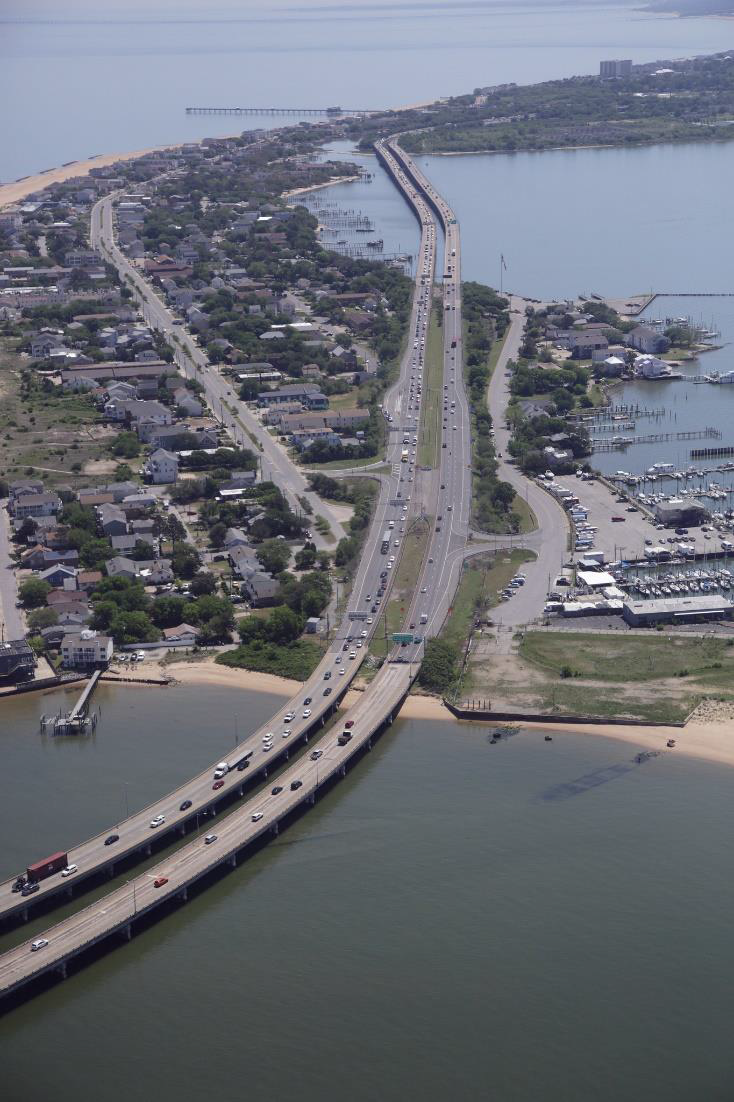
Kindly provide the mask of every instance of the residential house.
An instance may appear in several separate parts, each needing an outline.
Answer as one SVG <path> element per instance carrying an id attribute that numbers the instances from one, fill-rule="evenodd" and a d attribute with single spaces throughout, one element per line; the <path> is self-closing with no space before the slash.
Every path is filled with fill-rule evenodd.
<path id="1" fill-rule="evenodd" d="M 131 533 L 125 533 L 117 535 L 110 536 L 110 542 L 113 549 L 120 554 L 124 555 L 133 550 L 136 542 L 136 537 Z"/>
<path id="2" fill-rule="evenodd" d="M 62 665 L 67 668 L 103 668 L 107 666 L 112 656 L 113 650 L 113 641 L 110 636 L 102 635 L 88 630 L 75 633 L 71 633 L 63 637 L 61 644 Z"/>
<path id="3" fill-rule="evenodd" d="M 328 407 L 328 399 L 321 391 L 317 384 L 311 383 L 302 383 L 283 386 L 269 391 L 263 392 L 257 397 L 258 405 L 262 407 L 268 407 L 280 405 L 284 403 L 299 402 L 305 406 L 309 400 L 313 401 L 323 399 L 325 403 L 324 408 Z M 308 408 L 320 408 L 312 406 Z"/>
<path id="4" fill-rule="evenodd" d="M 648 326 L 638 325 L 627 334 L 627 342 L 629 346 L 645 354 L 656 355 L 665 353 L 670 348 L 670 342 L 664 335 Z"/>
<path id="5" fill-rule="evenodd" d="M 255 607 L 265 607 L 276 603 L 280 588 L 278 582 L 269 574 L 261 570 L 248 571 L 243 576 L 241 590 L 246 596 L 251 605 Z"/>
<path id="6" fill-rule="evenodd" d="M 197 627 L 184 623 L 163 630 L 164 639 L 166 643 L 192 646 L 196 645 L 200 636 L 200 631 Z"/>
<path id="7" fill-rule="evenodd" d="M 42 571 L 38 575 L 40 579 L 48 582 L 52 587 L 72 590 L 76 590 L 76 578 L 78 572 L 76 568 L 62 565 L 54 565 Z"/>
<path id="8" fill-rule="evenodd" d="M 21 493 L 12 500 L 12 512 L 16 519 L 21 519 L 56 515 L 61 508 L 62 504 L 60 497 L 53 493 Z"/>
<path id="9" fill-rule="evenodd" d="M 25 639 L 3 640 L 0 644 L 0 680 L 4 681 L 17 680 L 32 678 L 36 667 L 36 658 L 34 652 Z"/>
<path id="10" fill-rule="evenodd" d="M 203 408 L 202 404 L 199 400 L 191 391 L 184 387 L 180 387 L 173 392 L 173 398 L 177 408 L 184 416 L 201 417 L 203 413 Z"/>
<path id="11" fill-rule="evenodd" d="M 148 458 L 145 465 L 145 473 L 154 484 L 161 484 L 176 483 L 178 475 L 178 459 L 176 455 L 162 448 L 157 448 Z"/>
<path id="12" fill-rule="evenodd" d="M 131 559 L 124 556 L 116 556 L 108 560 L 105 566 L 108 577 L 121 577 L 133 580 L 138 576 L 138 563 Z"/>
<path id="13" fill-rule="evenodd" d="M 100 527 L 105 536 L 109 538 L 113 536 L 126 534 L 128 530 L 127 523 L 127 519 L 122 509 L 117 505 L 105 503 L 97 507 L 97 516 Z"/>
<path id="14" fill-rule="evenodd" d="M 249 546 L 249 540 L 244 530 L 237 528 L 228 528 L 223 543 L 224 548 L 229 552 L 236 548 Z"/>

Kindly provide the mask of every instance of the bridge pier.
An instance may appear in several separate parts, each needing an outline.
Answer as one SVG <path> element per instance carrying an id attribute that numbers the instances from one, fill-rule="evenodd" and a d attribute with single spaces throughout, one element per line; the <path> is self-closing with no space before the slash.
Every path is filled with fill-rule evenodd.
<path id="1" fill-rule="evenodd" d="M 152 852 L 150 843 L 147 843 L 144 847 L 144 852 L 146 856 L 151 856 L 151 852 Z"/>
<path id="2" fill-rule="evenodd" d="M 110 879 L 114 877 L 114 863 L 111 863 L 108 867 L 107 871 L 108 873 L 108 878 Z"/>
<path id="3" fill-rule="evenodd" d="M 344 762 L 341 766 L 340 770 L 340 774 L 343 778 L 346 774 L 346 765 Z"/>
<path id="4" fill-rule="evenodd" d="M 237 854 L 235 853 L 228 858 L 228 862 L 232 868 L 237 868 Z"/>
<path id="5" fill-rule="evenodd" d="M 277 821 L 273 824 L 272 828 L 272 832 L 274 836 L 278 836 L 279 832 L 279 825 Z"/>
<path id="6" fill-rule="evenodd" d="M 63 980 L 67 978 L 67 964 L 64 960 L 57 966 L 57 970 Z"/>
<path id="7" fill-rule="evenodd" d="M 21 914 L 22 920 L 27 923 L 28 921 L 29 916 L 29 912 L 27 907 L 26 907 L 22 909 Z"/>
<path id="8" fill-rule="evenodd" d="M 187 902 L 188 898 L 188 891 L 186 885 L 179 891 L 179 897 L 183 902 Z"/>
<path id="9" fill-rule="evenodd" d="M 123 927 L 122 934 L 125 940 L 129 942 L 132 936 L 131 924 L 129 923 Z"/>

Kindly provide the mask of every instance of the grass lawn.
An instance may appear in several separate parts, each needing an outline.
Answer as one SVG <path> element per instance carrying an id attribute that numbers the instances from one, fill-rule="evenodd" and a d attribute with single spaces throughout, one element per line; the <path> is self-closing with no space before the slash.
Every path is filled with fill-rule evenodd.
<path id="1" fill-rule="evenodd" d="M 426 350 L 423 399 L 417 460 L 418 466 L 434 468 L 438 466 L 441 437 L 441 417 L 443 386 L 443 327 L 438 324 L 437 311 L 435 307 L 431 312 Z"/>
<path id="2" fill-rule="evenodd" d="M 370 653 L 379 658 L 384 658 L 393 645 L 389 637 L 391 633 L 402 630 L 409 605 L 418 583 L 430 536 L 431 522 L 414 521 L 411 529 L 401 538 L 403 541 L 402 554 L 394 577 L 389 600 L 382 608 L 370 648 Z"/>
<path id="3" fill-rule="evenodd" d="M 643 636 L 556 632 L 527 632 L 520 646 L 520 653 L 523 658 L 546 670 L 559 674 L 564 669 L 572 670 L 573 675 L 601 681 L 622 683 L 652 681 L 673 677 L 708 677 L 712 674 L 731 686 L 734 672 L 734 646 L 726 645 L 729 641 L 709 636 L 696 638 L 655 633 Z"/>
<path id="4" fill-rule="evenodd" d="M 314 642 L 301 640 L 289 646 L 282 646 L 257 640 L 218 655 L 215 661 L 219 664 L 231 667 L 269 673 L 298 680 L 305 681 L 319 664 L 323 655 L 323 648 Z"/>
<path id="5" fill-rule="evenodd" d="M 537 521 L 533 512 L 526 501 L 520 494 L 517 494 L 512 504 L 512 509 L 520 518 L 519 533 L 522 534 L 533 531 L 537 528 Z"/>

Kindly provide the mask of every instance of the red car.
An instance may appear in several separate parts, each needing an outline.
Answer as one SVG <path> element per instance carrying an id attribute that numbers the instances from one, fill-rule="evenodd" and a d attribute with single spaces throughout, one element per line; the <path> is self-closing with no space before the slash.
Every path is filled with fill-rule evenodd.
<path id="1" fill-rule="evenodd" d="M 154 880 L 154 888 L 159 888 L 163 886 L 168 883 L 168 877 L 160 877 Z"/>
<path id="2" fill-rule="evenodd" d="M 350 729 L 354 726 L 354 721 L 350 720 L 344 724 L 344 725 L 346 729 Z"/>
<path id="3" fill-rule="evenodd" d="M 221 789 L 224 785 L 224 781 L 220 779 L 215 782 L 212 786 L 213 790 L 217 790 Z"/>

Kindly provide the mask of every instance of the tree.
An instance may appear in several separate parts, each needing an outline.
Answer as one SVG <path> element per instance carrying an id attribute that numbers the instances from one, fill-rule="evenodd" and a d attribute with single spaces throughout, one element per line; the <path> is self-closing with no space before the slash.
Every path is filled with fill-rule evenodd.
<path id="1" fill-rule="evenodd" d="M 264 624 L 264 632 L 265 638 L 274 643 L 284 645 L 292 643 L 300 636 L 303 625 L 301 618 L 291 609 L 286 607 L 276 607 L 270 614 Z"/>
<path id="2" fill-rule="evenodd" d="M 140 444 L 138 438 L 134 432 L 126 431 L 120 433 L 112 444 L 111 451 L 113 455 L 125 458 L 136 458 L 140 453 Z"/>
<path id="3" fill-rule="evenodd" d="M 54 608 L 48 607 L 44 607 L 36 609 L 29 614 L 28 619 L 29 628 L 34 631 L 39 631 L 44 628 L 55 625 L 58 620 L 58 614 Z"/>
<path id="4" fill-rule="evenodd" d="M 257 556 L 262 565 L 264 570 L 275 576 L 285 570 L 290 558 L 290 550 L 283 540 L 270 539 L 266 541 L 257 548 Z"/>
<path id="5" fill-rule="evenodd" d="M 27 543 L 31 538 L 35 536 L 37 529 L 37 524 L 33 518 L 27 517 L 23 521 L 19 529 L 16 534 L 16 541 Z"/>
<path id="6" fill-rule="evenodd" d="M 39 608 L 45 604 L 47 596 L 52 587 L 47 581 L 37 578 L 29 578 L 20 586 L 19 595 L 23 607 L 27 609 Z"/>
<path id="7" fill-rule="evenodd" d="M 227 531 L 226 524 L 219 522 L 213 525 L 209 532 L 209 538 L 211 546 L 217 549 L 221 548 L 223 546 Z"/>
<path id="8" fill-rule="evenodd" d="M 117 645 L 156 641 L 160 636 L 160 632 L 151 622 L 146 613 L 139 611 L 128 612 L 121 610 L 113 620 L 109 629 L 114 640 Z"/>
<path id="9" fill-rule="evenodd" d="M 444 641 L 433 638 L 426 643 L 424 658 L 419 674 L 419 680 L 420 684 L 436 692 L 445 692 L 456 678 L 456 653 L 453 647 Z"/>
<path id="10" fill-rule="evenodd" d="M 125 481 L 130 480 L 134 477 L 134 473 L 131 467 L 126 463 L 120 463 L 115 467 L 114 476 L 117 481 Z"/>
<path id="11" fill-rule="evenodd" d="M 316 552 L 315 547 L 311 544 L 307 544 L 295 555 L 295 568 L 298 570 L 304 570 L 309 569 L 315 565 L 316 561 Z"/>
<path id="12" fill-rule="evenodd" d="M 191 592 L 193 596 L 201 596 L 207 594 L 213 594 L 216 589 L 216 581 L 213 575 L 206 571 L 202 571 L 194 576 L 190 583 Z"/>
<path id="13" fill-rule="evenodd" d="M 200 559 L 198 553 L 195 548 L 186 543 L 176 543 L 171 559 L 172 567 L 176 575 L 183 578 L 193 578 L 200 564 Z"/>
<path id="14" fill-rule="evenodd" d="M 151 620 L 158 628 L 174 627 L 183 622 L 185 617 L 185 610 L 189 604 L 186 598 L 178 596 L 161 596 L 154 600 L 150 613 Z"/>

